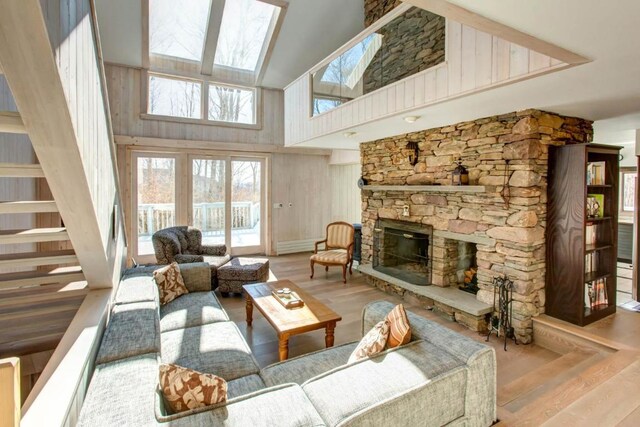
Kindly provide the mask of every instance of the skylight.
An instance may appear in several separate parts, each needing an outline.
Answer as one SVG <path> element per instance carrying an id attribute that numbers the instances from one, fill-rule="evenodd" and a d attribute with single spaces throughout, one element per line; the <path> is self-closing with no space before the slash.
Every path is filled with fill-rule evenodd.
<path id="1" fill-rule="evenodd" d="M 225 4 L 221 27 L 215 57 L 215 64 L 254 72 L 256 68 L 267 38 L 271 21 L 279 8 L 275 6 L 256 0 L 227 0 Z"/>
<path id="2" fill-rule="evenodd" d="M 201 62 L 211 3 L 211 0 L 149 0 L 149 48 L 151 53 Z M 229 0 L 228 3 L 235 3 L 234 0 Z"/>

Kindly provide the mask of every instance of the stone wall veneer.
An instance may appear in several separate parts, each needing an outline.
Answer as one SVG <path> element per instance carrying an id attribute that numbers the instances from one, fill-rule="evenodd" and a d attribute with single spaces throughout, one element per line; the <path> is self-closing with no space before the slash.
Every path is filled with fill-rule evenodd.
<path id="1" fill-rule="evenodd" d="M 469 171 L 471 184 L 486 186 L 484 193 L 395 191 L 362 191 L 363 225 L 362 255 L 364 264 L 371 263 L 374 223 L 379 218 L 391 218 L 432 225 L 434 229 L 490 239 L 493 244 L 477 244 L 478 282 L 479 286 L 478 299 L 489 304 L 493 302 L 492 279 L 498 275 L 506 275 L 515 282 L 514 325 L 519 340 L 525 343 L 532 342 L 532 317 L 544 312 L 545 261 L 546 193 L 549 145 L 591 142 L 593 133 L 591 121 L 534 110 L 521 111 L 398 136 L 361 144 L 362 174 L 371 185 L 450 184 L 455 160 L 459 158 Z M 451 283 L 453 263 L 447 259 L 455 252 L 450 240 L 434 236 L 432 281 L 436 285 L 445 286 Z M 418 163 L 413 167 L 409 162 L 410 150 L 404 148 L 409 141 L 417 142 L 421 151 Z M 403 205 L 410 205 L 410 217 L 402 217 Z M 504 194 L 509 193 L 507 206 Z"/>

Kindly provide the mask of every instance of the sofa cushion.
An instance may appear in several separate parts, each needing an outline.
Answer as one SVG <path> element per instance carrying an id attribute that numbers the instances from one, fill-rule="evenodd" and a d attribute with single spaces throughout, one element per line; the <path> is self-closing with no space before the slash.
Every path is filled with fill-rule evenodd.
<path id="1" fill-rule="evenodd" d="M 426 408 L 438 412 L 438 418 L 428 420 L 431 425 L 442 425 L 464 414 L 465 378 L 464 364 L 444 350 L 425 341 L 415 341 L 407 345 L 388 350 L 376 356 L 348 365 L 334 369 L 308 381 L 302 387 L 328 426 L 334 426 L 353 417 L 363 417 L 375 425 L 395 424 L 389 419 L 385 418 L 384 410 L 380 415 L 384 418 L 376 419 L 369 419 L 368 411 L 374 411 L 376 406 L 393 399 L 398 399 L 416 389 L 427 385 L 439 376 L 452 375 L 451 390 L 446 391 L 446 396 L 437 396 L 438 405 L 430 403 L 437 397 L 426 392 L 431 398 L 423 401 L 419 412 Z"/>
<path id="2" fill-rule="evenodd" d="M 259 375 L 254 374 L 232 380 L 227 382 L 227 396 L 229 400 L 251 393 L 264 389 L 266 386 L 262 379 Z"/>
<path id="3" fill-rule="evenodd" d="M 160 324 L 161 332 L 166 332 L 174 330 L 229 320 L 227 315 L 212 292 L 195 292 L 193 293 L 185 294 L 165 305 L 160 307 Z"/>
<path id="4" fill-rule="evenodd" d="M 160 304 L 164 305 L 185 294 L 189 293 L 189 292 L 185 285 L 181 275 L 179 266 L 175 261 L 167 266 L 161 268 L 153 272 L 153 276 L 158 287 L 160 298 Z"/>
<path id="5" fill-rule="evenodd" d="M 346 364 L 349 357 L 357 345 L 357 343 L 350 343 L 321 350 L 284 361 L 273 364 L 261 370 L 260 375 L 268 387 L 288 383 L 294 383 L 301 384 L 310 379 L 327 371 Z"/>
<path id="6" fill-rule="evenodd" d="M 150 273 L 145 275 L 133 275 L 128 277 L 125 275 L 118 285 L 118 289 L 114 301 L 115 304 L 124 304 L 140 302 L 150 302 L 159 303 L 159 296 L 158 289 Z"/>
<path id="7" fill-rule="evenodd" d="M 111 426 L 150 426 L 157 425 L 154 409 L 155 394 L 158 382 L 158 362 L 156 354 L 149 354 L 115 361 L 96 366 L 95 370 L 86 394 L 77 426 L 82 427 Z"/>
<path id="8" fill-rule="evenodd" d="M 230 400 L 225 404 L 216 405 L 206 408 L 201 408 L 186 412 L 167 416 L 157 416 L 162 425 L 169 425 L 173 427 L 212 426 L 242 426 L 269 427 L 273 426 L 284 427 L 321 426 L 325 425 L 315 409 L 299 385 L 291 384 L 275 388 L 265 389 L 254 393 Z"/>
<path id="9" fill-rule="evenodd" d="M 189 410 L 221 403 L 226 402 L 227 398 L 227 382 L 221 377 L 215 375 L 200 372 L 172 364 L 161 364 L 159 368 L 159 385 L 162 391 L 165 403 L 170 407 L 173 413 L 183 412 Z"/>
<path id="10" fill-rule="evenodd" d="M 349 358 L 348 363 L 352 363 L 375 355 L 383 351 L 389 338 L 390 326 L 389 322 L 386 320 L 382 320 L 375 325 L 361 340 Z"/>
<path id="11" fill-rule="evenodd" d="M 184 284 L 190 292 L 202 292 L 211 290 L 211 270 L 208 263 L 202 262 L 200 263 L 181 264 L 180 269 Z M 156 288 L 156 293 L 158 292 L 153 277 L 153 272 L 163 266 L 159 265 L 151 265 L 149 266 L 140 266 L 126 270 L 123 276 L 123 280 L 135 277 L 145 277 L 150 279 Z"/>
<path id="12" fill-rule="evenodd" d="M 172 363 L 202 372 L 215 374 L 228 381 L 248 375 L 259 373 L 259 368 L 249 348 L 234 322 L 218 322 L 200 326 L 166 332 L 162 333 L 162 363 Z"/>
<path id="13" fill-rule="evenodd" d="M 390 328 L 389 337 L 387 343 L 388 347 L 392 348 L 407 344 L 411 339 L 411 327 L 405 310 L 403 305 L 399 304 L 394 307 L 385 318 L 389 322 Z"/>
<path id="14" fill-rule="evenodd" d="M 116 305 L 113 309 L 110 321 L 103 336 L 96 360 L 96 364 L 104 363 L 137 355 L 160 352 L 160 338 L 159 317 L 156 304 L 152 302 L 137 303 Z"/>

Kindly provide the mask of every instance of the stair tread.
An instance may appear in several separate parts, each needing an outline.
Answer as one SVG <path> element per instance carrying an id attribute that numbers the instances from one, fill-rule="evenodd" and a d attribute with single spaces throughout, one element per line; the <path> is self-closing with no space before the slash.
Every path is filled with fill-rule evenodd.
<path id="1" fill-rule="evenodd" d="M 35 278 L 45 277 L 54 278 L 58 276 L 68 275 L 73 274 L 81 274 L 82 270 L 80 266 L 70 266 L 68 267 L 59 267 L 55 269 L 48 271 L 35 271 L 17 272 L 0 274 L 0 282 L 14 280 L 26 279 Z"/>
<path id="2" fill-rule="evenodd" d="M 0 163 L 0 176 L 5 177 L 24 177 L 39 178 L 44 177 L 44 173 L 40 164 L 20 163 Z"/>
<path id="3" fill-rule="evenodd" d="M 56 203 L 52 200 L 45 201 L 0 201 L 0 213 L 34 213 L 57 212 L 58 210 Z"/>
<path id="4" fill-rule="evenodd" d="M 0 231 L 0 244 L 38 243 L 39 242 L 58 241 L 69 240 L 68 234 L 66 228 L 62 227 L 56 228 L 40 228 L 26 229 L 4 230 Z"/>
<path id="5" fill-rule="evenodd" d="M 0 261 L 9 261 L 16 260 L 33 259 L 46 258 L 50 257 L 57 258 L 62 257 L 75 256 L 75 250 L 60 250 L 56 251 L 29 252 L 6 254 L 0 255 Z"/>

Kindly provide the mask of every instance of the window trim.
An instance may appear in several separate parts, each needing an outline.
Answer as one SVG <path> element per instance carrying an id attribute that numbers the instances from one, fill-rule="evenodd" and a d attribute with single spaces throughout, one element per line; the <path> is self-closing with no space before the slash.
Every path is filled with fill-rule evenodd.
<path id="1" fill-rule="evenodd" d="M 163 121 L 187 124 L 228 127 L 252 130 L 262 130 L 262 92 L 261 88 L 255 87 L 250 87 L 219 82 L 212 79 L 188 77 L 154 71 L 143 71 L 141 89 L 143 93 L 141 97 L 142 101 L 140 119 L 147 120 Z M 201 103 L 200 107 L 201 115 L 200 119 L 189 118 L 149 113 L 149 97 L 150 79 L 153 75 L 169 79 L 194 82 L 201 85 Z M 254 93 L 253 113 L 254 123 L 250 124 L 244 123 L 214 120 L 209 120 L 208 110 L 209 106 L 209 85 L 220 86 L 230 88 L 236 88 L 252 92 Z"/>

